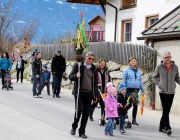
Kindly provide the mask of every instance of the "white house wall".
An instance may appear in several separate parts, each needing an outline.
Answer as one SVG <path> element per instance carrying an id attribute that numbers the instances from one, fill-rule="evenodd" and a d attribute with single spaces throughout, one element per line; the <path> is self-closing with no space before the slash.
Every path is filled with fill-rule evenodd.
<path id="1" fill-rule="evenodd" d="M 158 42 L 154 44 L 155 48 L 157 51 L 157 64 L 161 64 L 160 63 L 162 59 L 162 55 L 164 51 L 170 51 L 172 56 L 172 60 L 176 62 L 175 63 L 178 67 L 180 71 L 180 41 L 161 41 L 163 42 Z M 179 114 L 180 114 L 180 85 L 176 84 L 176 94 L 175 94 L 173 103 L 171 111 L 172 112 Z M 159 90 L 156 86 L 156 109 L 161 109 L 161 104 L 159 96 Z"/>
<path id="2" fill-rule="evenodd" d="M 136 38 L 142 36 L 141 33 L 145 28 L 145 16 L 148 15 L 155 14 L 159 13 L 159 18 L 163 17 L 166 14 L 170 11 L 172 10 L 180 4 L 180 0 L 137 0 L 137 7 L 135 8 L 127 9 L 123 10 L 119 10 L 121 6 L 121 1 L 123 0 L 106 0 L 110 3 L 118 8 L 118 13 L 117 32 L 117 41 L 120 42 L 121 42 L 121 22 L 123 19 L 132 18 L 132 43 L 138 43 L 136 42 L 143 43 L 143 41 L 139 42 Z M 108 5 L 106 5 L 106 29 L 105 40 L 108 41 L 114 41 L 114 37 L 115 9 L 111 7 Z"/>

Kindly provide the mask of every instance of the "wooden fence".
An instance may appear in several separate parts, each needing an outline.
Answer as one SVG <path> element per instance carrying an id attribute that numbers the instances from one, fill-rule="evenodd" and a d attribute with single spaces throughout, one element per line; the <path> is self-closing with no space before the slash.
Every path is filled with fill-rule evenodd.
<path id="1" fill-rule="evenodd" d="M 148 59 L 152 50 L 148 49 L 148 46 L 135 44 L 120 43 L 110 42 L 91 42 L 93 43 L 89 43 L 89 48 L 88 46 L 89 51 L 93 51 L 95 55 L 95 59 L 97 60 L 100 58 L 104 58 L 108 61 L 111 61 L 122 64 L 128 64 L 128 61 L 129 57 L 134 56 L 137 58 L 138 62 L 138 66 L 141 67 L 145 68 L 149 68 L 151 64 L 149 63 Z M 74 55 L 74 50 L 72 46 L 72 44 L 52 44 L 47 45 L 38 45 L 33 47 L 36 48 L 41 52 L 43 60 L 44 59 L 52 59 L 53 55 L 56 51 L 58 49 L 60 49 L 62 53 L 63 56 L 68 60 L 72 60 L 75 54 Z"/>

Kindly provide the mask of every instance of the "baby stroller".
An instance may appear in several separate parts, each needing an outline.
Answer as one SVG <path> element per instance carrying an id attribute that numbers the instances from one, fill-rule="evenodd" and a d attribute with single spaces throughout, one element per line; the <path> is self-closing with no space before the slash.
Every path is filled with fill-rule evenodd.
<path id="1" fill-rule="evenodd" d="M 132 125 L 131 121 L 129 121 L 129 118 L 127 114 L 125 115 L 124 128 L 128 129 L 126 128 L 130 128 L 129 129 L 133 126 Z M 116 129 L 116 126 L 120 125 L 119 124 L 119 120 L 120 122 L 119 118 L 116 118 L 114 123 L 114 127 L 112 128 Z"/>
<path id="2" fill-rule="evenodd" d="M 102 94 L 99 88 L 100 97 L 99 95 L 99 99 L 98 97 L 97 102 L 100 102 L 102 99 L 104 103 L 104 100 L 107 95 L 107 93 L 104 93 Z M 100 126 L 104 126 L 106 124 L 105 119 L 99 119 L 98 122 L 99 127 Z M 103 118 L 105 118 L 105 114 L 104 112 Z M 99 106 L 98 108 L 100 108 Z"/>
<path id="3" fill-rule="evenodd" d="M 9 89 L 10 87 L 12 91 L 13 89 L 13 87 L 11 82 L 11 78 L 10 71 L 6 71 L 4 78 L 4 85 L 2 87 L 2 91 L 5 87 L 8 91 Z"/>

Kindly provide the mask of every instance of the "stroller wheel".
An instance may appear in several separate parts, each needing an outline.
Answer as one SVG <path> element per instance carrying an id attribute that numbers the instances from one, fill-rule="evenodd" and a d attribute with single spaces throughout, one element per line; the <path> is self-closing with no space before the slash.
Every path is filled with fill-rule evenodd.
<path id="1" fill-rule="evenodd" d="M 102 122 L 100 118 L 98 121 L 98 125 L 101 126 L 102 124 Z"/>
<path id="2" fill-rule="evenodd" d="M 2 85 L 2 89 L 3 91 L 3 87 Z"/>
<path id="3" fill-rule="evenodd" d="M 13 86 L 12 85 L 11 90 L 13 90 Z"/>
<path id="4" fill-rule="evenodd" d="M 131 128 L 132 127 L 132 123 L 129 121 L 128 120 L 127 127 L 127 128 Z"/>
<path id="5" fill-rule="evenodd" d="M 101 120 L 101 125 L 104 126 L 105 124 L 105 120 Z"/>
<path id="6" fill-rule="evenodd" d="M 114 129 L 116 129 L 116 123 L 114 123 L 113 128 Z"/>
<path id="7" fill-rule="evenodd" d="M 7 89 L 8 90 L 9 90 L 8 86 Z"/>
<path id="8" fill-rule="evenodd" d="M 124 128 L 126 128 L 127 130 L 128 126 L 128 122 L 124 122 Z"/>

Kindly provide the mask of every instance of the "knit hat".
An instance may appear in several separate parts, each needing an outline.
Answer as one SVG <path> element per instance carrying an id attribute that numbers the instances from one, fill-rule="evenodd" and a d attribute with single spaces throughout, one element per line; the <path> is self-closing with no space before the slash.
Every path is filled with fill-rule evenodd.
<path id="1" fill-rule="evenodd" d="M 61 54 L 61 50 L 59 49 L 55 52 Z"/>
<path id="2" fill-rule="evenodd" d="M 116 90 L 116 89 L 111 82 L 109 82 L 106 84 L 107 90 L 107 91 L 109 94 L 113 94 Z"/>
<path id="3" fill-rule="evenodd" d="M 118 89 L 121 93 L 122 90 L 127 90 L 125 86 L 122 84 L 120 84 Z"/>
<path id="4" fill-rule="evenodd" d="M 43 65 L 43 68 L 47 69 L 47 65 Z"/>

